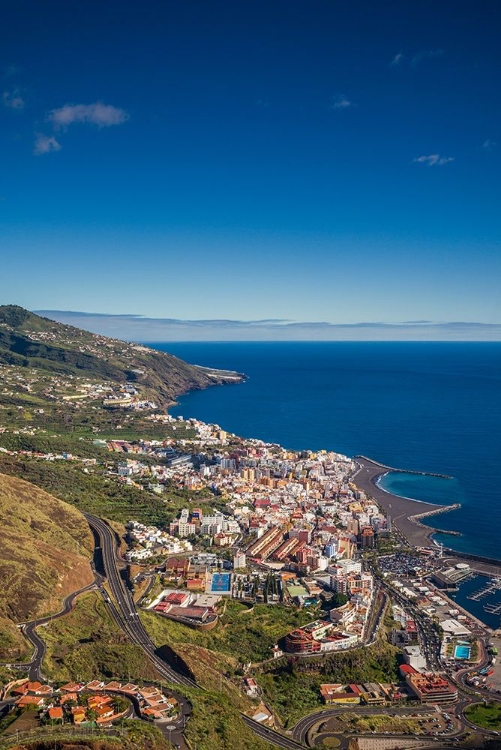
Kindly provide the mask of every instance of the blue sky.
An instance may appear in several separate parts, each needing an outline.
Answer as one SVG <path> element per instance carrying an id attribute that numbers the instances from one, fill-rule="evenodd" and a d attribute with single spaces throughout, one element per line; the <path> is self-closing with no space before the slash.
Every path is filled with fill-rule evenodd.
<path id="1" fill-rule="evenodd" d="M 332 324 L 471 321 L 494 326 L 501 323 L 500 180 L 501 49 L 498 43 L 501 13 L 498 2 L 338 2 L 334 0 L 196 1 L 91 2 L 19 1 L 4 8 L 0 34 L 0 208 L 2 259 L 1 302 L 15 302 L 31 309 L 69 310 L 183 320 L 226 319 L 241 321 L 268 319 Z"/>

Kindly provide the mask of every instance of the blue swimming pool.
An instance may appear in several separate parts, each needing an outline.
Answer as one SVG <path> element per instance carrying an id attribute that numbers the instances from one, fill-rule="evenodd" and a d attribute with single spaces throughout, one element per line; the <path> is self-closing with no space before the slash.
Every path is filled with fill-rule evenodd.
<path id="1" fill-rule="evenodd" d="M 471 650 L 471 646 L 461 645 L 456 645 L 454 655 L 456 659 L 467 660 L 470 658 Z"/>

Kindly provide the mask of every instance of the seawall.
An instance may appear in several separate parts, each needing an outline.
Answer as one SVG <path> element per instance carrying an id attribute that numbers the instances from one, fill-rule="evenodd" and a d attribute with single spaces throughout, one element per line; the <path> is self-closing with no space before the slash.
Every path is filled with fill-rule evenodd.
<path id="1" fill-rule="evenodd" d="M 453 479 L 450 475 L 443 474 L 423 471 L 413 470 L 409 470 L 391 467 L 380 462 L 374 460 L 366 456 L 362 455 L 356 455 L 353 459 L 362 459 L 368 461 L 377 466 L 387 471 L 425 476 L 431 476 L 439 478 L 448 479 Z"/>

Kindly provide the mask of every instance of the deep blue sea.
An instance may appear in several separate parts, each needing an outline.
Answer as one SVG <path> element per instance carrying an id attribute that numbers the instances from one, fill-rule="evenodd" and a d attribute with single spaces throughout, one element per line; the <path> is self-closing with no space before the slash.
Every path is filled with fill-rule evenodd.
<path id="1" fill-rule="evenodd" d="M 436 539 L 456 549 L 501 559 L 501 343 L 346 342 L 310 343 L 266 343 L 171 343 L 150 345 L 196 364 L 244 372 L 249 378 L 244 384 L 213 388 L 187 394 L 170 413 L 217 423 L 233 433 L 277 443 L 292 448 L 331 449 L 351 456 L 362 454 L 394 467 L 452 475 L 452 481 L 392 473 L 383 479 L 385 487 L 401 495 L 435 503 L 461 502 L 462 509 L 430 519 L 431 526 L 460 531 L 461 538 L 437 534 Z"/>

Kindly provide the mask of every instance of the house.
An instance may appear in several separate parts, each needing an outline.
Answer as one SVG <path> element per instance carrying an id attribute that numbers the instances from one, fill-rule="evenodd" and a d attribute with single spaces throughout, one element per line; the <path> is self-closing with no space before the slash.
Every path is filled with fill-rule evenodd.
<path id="1" fill-rule="evenodd" d="M 97 715 L 97 721 L 110 718 L 114 715 L 114 709 L 110 706 L 106 705 L 98 706 L 94 709 Z"/>
<path id="2" fill-rule="evenodd" d="M 116 681 L 112 681 L 110 682 L 104 686 L 104 690 L 109 691 L 121 691 L 122 687 L 120 683 Z"/>
<path id="3" fill-rule="evenodd" d="M 12 691 L 14 695 L 24 695 L 28 694 L 33 695 L 43 695 L 47 696 L 51 695 L 53 691 L 51 687 L 47 685 L 44 685 L 37 681 L 28 681 L 17 687 Z"/>
<path id="4" fill-rule="evenodd" d="M 86 712 L 83 706 L 76 706 L 71 709 L 74 724 L 79 724 L 86 720 Z"/>
<path id="5" fill-rule="evenodd" d="M 76 693 L 80 691 L 82 687 L 82 683 L 70 682 L 60 687 L 60 691 L 63 693 Z"/>
<path id="6" fill-rule="evenodd" d="M 137 693 L 139 689 L 137 685 L 131 683 L 127 683 L 121 686 L 121 692 L 126 693 L 136 694 Z"/>
<path id="7" fill-rule="evenodd" d="M 63 719 L 63 710 L 61 706 L 55 706 L 57 707 L 50 708 L 48 712 L 49 719 L 52 721 L 62 721 Z"/>
<path id="8" fill-rule="evenodd" d="M 243 681 L 244 686 L 244 690 L 248 696 L 253 697 L 258 697 L 258 685 L 256 681 L 252 678 L 245 678 Z"/>
<path id="9" fill-rule="evenodd" d="M 86 688 L 87 690 L 96 691 L 102 690 L 103 686 L 104 686 L 104 682 L 96 680 L 87 683 Z"/>
<path id="10" fill-rule="evenodd" d="M 62 705 L 67 702 L 72 701 L 76 702 L 78 697 L 76 693 L 65 693 L 67 694 L 61 696 L 59 700 L 60 705 Z"/>
<path id="11" fill-rule="evenodd" d="M 26 695 L 22 695 L 18 700 L 16 705 L 19 707 L 35 706 L 39 707 L 43 705 L 44 698 L 40 696 Z"/>

